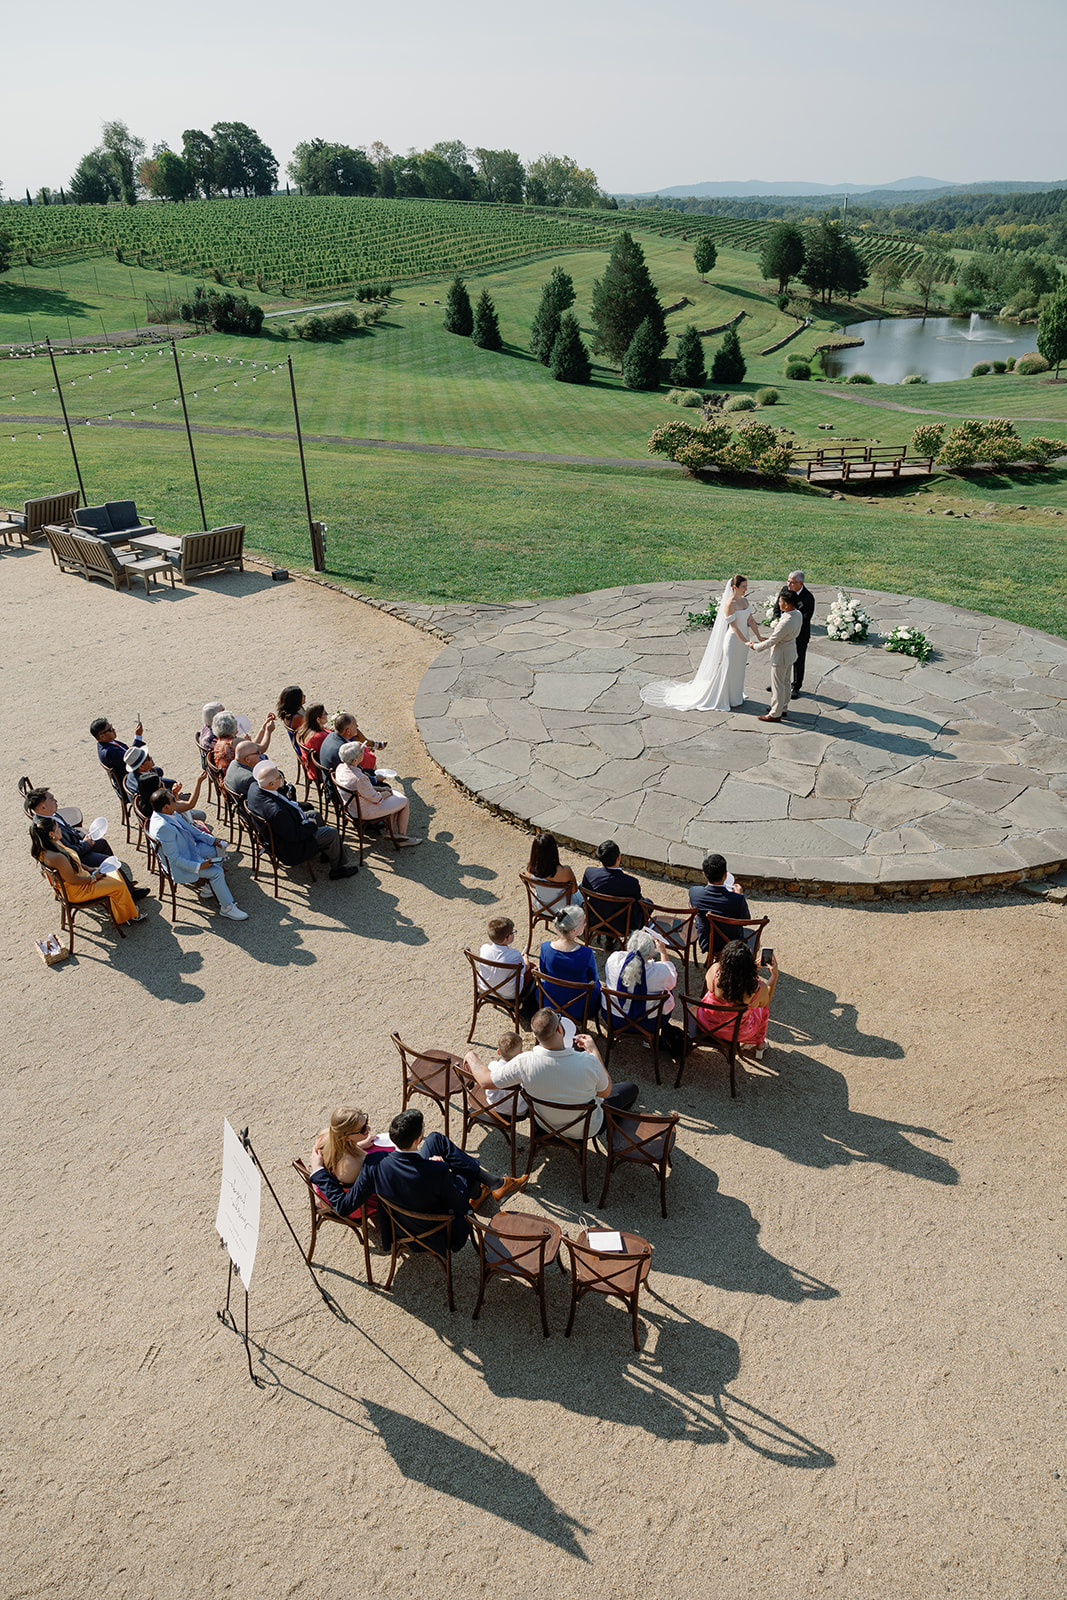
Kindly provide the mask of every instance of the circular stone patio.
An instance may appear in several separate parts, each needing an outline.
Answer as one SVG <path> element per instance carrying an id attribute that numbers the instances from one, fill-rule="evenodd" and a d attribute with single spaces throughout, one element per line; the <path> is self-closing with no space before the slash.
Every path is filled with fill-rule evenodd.
<path id="1" fill-rule="evenodd" d="M 417 724 L 430 755 L 452 778 L 493 807 L 587 852 L 612 835 L 630 865 L 692 881 L 706 852 L 720 850 L 744 883 L 860 896 L 968 889 L 1053 870 L 1067 861 L 1067 643 L 1029 628 L 937 603 L 870 591 L 851 591 L 874 619 L 868 642 L 852 645 L 828 640 L 822 622 L 837 589 L 812 586 L 817 602 L 803 697 L 792 703 L 788 721 L 770 728 L 756 720 L 768 705 L 766 656 L 754 656 L 748 668 L 744 709 L 734 712 L 683 712 L 645 707 L 638 691 L 649 680 L 691 678 L 708 639 L 706 629 L 685 633 L 686 612 L 701 610 L 721 584 L 675 582 L 610 589 L 559 599 L 431 614 L 453 637 L 422 678 L 415 704 Z M 884 636 L 902 621 L 924 630 L 937 652 L 927 667 L 879 647 Z M 756 606 L 776 585 L 752 582 Z"/>

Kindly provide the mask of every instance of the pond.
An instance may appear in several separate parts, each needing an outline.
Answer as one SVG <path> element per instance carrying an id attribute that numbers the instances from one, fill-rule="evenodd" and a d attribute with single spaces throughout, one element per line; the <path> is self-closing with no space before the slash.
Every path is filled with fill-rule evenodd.
<path id="1" fill-rule="evenodd" d="M 857 371 L 867 372 L 878 383 L 900 383 L 905 376 L 918 372 L 931 382 L 953 380 L 968 376 L 973 366 L 980 361 L 1002 360 L 1036 350 L 1037 329 L 975 315 L 963 317 L 894 318 L 856 323 L 843 330 L 846 335 L 863 339 L 865 344 L 822 357 L 827 375 L 840 380 Z"/>

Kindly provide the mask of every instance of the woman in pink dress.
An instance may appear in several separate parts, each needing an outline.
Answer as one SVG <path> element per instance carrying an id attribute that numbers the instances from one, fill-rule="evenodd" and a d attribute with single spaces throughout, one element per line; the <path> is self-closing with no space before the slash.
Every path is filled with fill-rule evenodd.
<path id="1" fill-rule="evenodd" d="M 355 740 L 344 745 L 339 752 L 339 763 L 333 774 L 335 785 L 347 796 L 346 805 L 351 815 L 358 815 L 363 822 L 386 820 L 395 843 L 406 849 L 421 844 L 421 839 L 409 836 L 406 831 L 409 817 L 410 804 L 406 796 L 387 789 L 377 788 L 360 765 L 366 745 Z"/>
<path id="2" fill-rule="evenodd" d="M 754 1054 L 757 1060 L 763 1056 L 769 1019 L 769 1010 L 778 979 L 777 961 L 772 951 L 769 979 L 762 978 L 751 950 L 742 940 L 733 940 L 723 947 L 717 961 L 708 969 L 706 990 L 702 1000 L 722 1005 L 745 1007 L 738 1037 L 738 1045 Z M 728 1039 L 732 1036 L 734 1020 L 732 1014 L 701 1008 L 696 1011 L 701 1026 L 716 1037 Z"/>

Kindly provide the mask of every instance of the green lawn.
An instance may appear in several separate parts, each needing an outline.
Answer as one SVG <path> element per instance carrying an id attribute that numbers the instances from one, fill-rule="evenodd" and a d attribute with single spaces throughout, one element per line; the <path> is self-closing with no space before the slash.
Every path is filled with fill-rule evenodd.
<path id="1" fill-rule="evenodd" d="M 768 584 L 799 563 L 815 582 L 874 587 L 954 602 L 1067 635 L 1061 600 L 1067 584 L 1067 529 L 1033 526 L 931 518 L 892 508 L 826 500 L 797 493 L 706 485 L 672 472 L 560 467 L 316 446 L 306 452 L 314 509 L 328 524 L 328 567 L 334 577 L 382 598 L 498 600 L 584 591 L 622 583 L 708 576 L 709 585 L 736 569 Z M 296 568 L 310 564 L 296 449 L 284 443 L 203 438 L 197 452 L 210 521 L 245 521 L 251 547 Z M 164 529 L 179 531 L 200 525 L 182 436 L 111 431 L 79 440 L 87 491 L 92 499 L 132 496 Z M 47 439 L 0 452 L 0 502 L 74 482 L 63 440 Z M 55 575 L 56 594 L 76 596 L 76 579 Z"/>

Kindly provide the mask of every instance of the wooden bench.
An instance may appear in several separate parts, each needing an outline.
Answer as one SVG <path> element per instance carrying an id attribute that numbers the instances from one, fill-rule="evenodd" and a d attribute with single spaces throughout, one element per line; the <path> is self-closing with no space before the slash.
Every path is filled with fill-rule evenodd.
<path id="1" fill-rule="evenodd" d="M 12 531 L 16 532 L 22 545 L 39 541 L 46 536 L 46 530 L 49 525 L 69 525 L 80 497 L 79 491 L 75 490 L 60 495 L 38 498 L 25 501 L 22 512 L 7 511 L 6 515 L 5 538 Z"/>
<path id="2" fill-rule="evenodd" d="M 167 575 L 173 588 L 174 566 L 164 557 L 134 553 L 119 554 L 104 539 L 52 525 L 45 531 L 54 561 L 62 571 L 72 571 L 88 580 L 95 577 L 106 578 L 116 590 L 131 587 L 131 578 L 139 578 L 144 582 L 146 597 L 150 591 L 150 580 Z"/>
<path id="3" fill-rule="evenodd" d="M 243 573 L 243 548 L 245 525 L 230 525 L 199 533 L 182 535 L 180 550 L 176 562 L 181 580 L 185 582 L 204 573 L 236 565 Z"/>
<path id="4" fill-rule="evenodd" d="M 81 576 L 86 576 L 84 561 L 81 552 L 77 549 L 76 537 L 69 530 L 57 525 L 50 525 L 44 530 L 54 563 L 63 572 L 72 571 Z"/>

